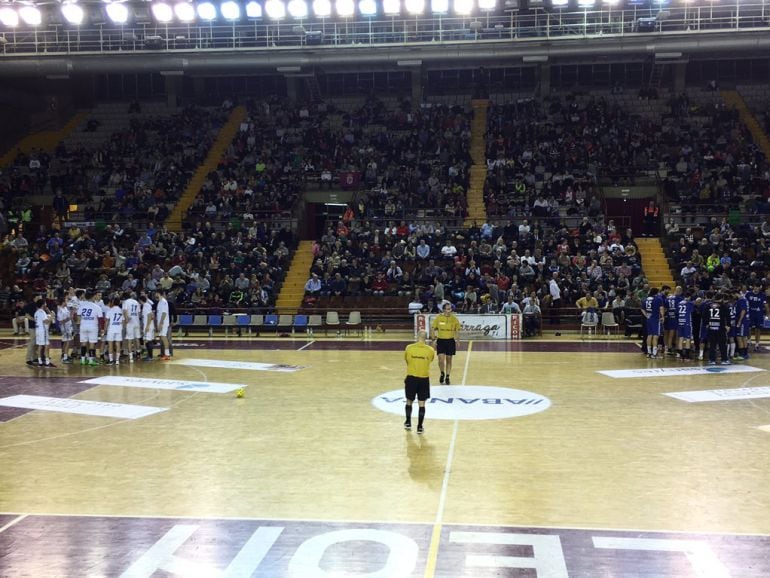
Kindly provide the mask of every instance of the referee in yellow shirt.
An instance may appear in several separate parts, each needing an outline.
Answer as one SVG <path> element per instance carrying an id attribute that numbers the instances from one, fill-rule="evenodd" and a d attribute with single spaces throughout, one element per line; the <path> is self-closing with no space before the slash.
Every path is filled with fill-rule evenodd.
<path id="1" fill-rule="evenodd" d="M 417 341 L 405 348 L 404 356 L 407 366 L 407 375 L 404 382 L 406 403 L 405 409 L 406 419 L 404 423 L 405 430 L 411 430 L 411 424 L 412 406 L 416 396 L 419 404 L 419 412 L 417 433 L 422 435 L 425 412 L 425 402 L 430 396 L 430 384 L 429 379 L 430 367 L 435 357 L 434 349 L 426 344 L 426 331 L 419 331 L 417 335 Z"/>
<path id="2" fill-rule="evenodd" d="M 460 323 L 458 319 L 452 312 L 452 305 L 446 302 L 443 307 L 442 313 L 434 317 L 431 328 L 436 342 L 436 350 L 438 354 L 439 366 L 441 372 L 440 377 L 440 383 L 450 385 L 450 374 L 452 367 L 452 359 L 456 352 L 456 345 L 459 341 Z"/>

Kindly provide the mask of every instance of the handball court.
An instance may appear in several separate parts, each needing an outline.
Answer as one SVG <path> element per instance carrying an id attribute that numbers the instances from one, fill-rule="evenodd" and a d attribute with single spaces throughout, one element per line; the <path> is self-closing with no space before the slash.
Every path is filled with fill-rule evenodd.
<path id="1" fill-rule="evenodd" d="M 173 360 L 94 367 L 72 365 L 50 370 L 26 367 L 22 340 L 0 338 L 0 546 L 0 577 L 320 576 L 514 577 L 768 577 L 770 568 L 770 355 L 762 350 L 740 365 L 715 367 L 643 358 L 635 342 L 613 337 L 588 340 L 462 341 L 448 386 L 439 385 L 435 366 L 424 434 L 403 431 L 403 349 L 412 336 L 405 334 L 370 338 L 347 336 L 326 339 L 178 338 Z"/>

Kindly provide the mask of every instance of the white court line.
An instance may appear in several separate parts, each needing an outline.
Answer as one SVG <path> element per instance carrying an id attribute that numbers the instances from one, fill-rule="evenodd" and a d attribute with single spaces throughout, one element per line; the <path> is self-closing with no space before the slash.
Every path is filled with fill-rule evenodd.
<path id="1" fill-rule="evenodd" d="M 454 419 L 453 431 L 450 443 L 440 497 L 438 509 L 436 517 L 435 524 L 440 525 L 443 521 L 443 517 L 448 486 L 449 479 L 452 467 L 456 444 L 457 435 L 459 427 L 459 419 Z M 466 384 L 472 346 L 472 341 L 470 341 L 467 351 L 461 386 Z"/>
<path id="2" fill-rule="evenodd" d="M 455 418 L 446 462 L 436 517 L 434 521 L 432 535 L 427 558 L 424 576 L 427 578 L 432 578 L 435 574 L 442 526 L 449 480 L 452 468 L 459 426 L 459 420 Z M 466 384 L 473 341 L 469 341 L 461 385 Z"/>
<path id="3" fill-rule="evenodd" d="M 233 516 L 189 515 L 170 515 L 79 513 L 41 512 L 0 512 L 0 515 L 26 517 L 39 517 L 104 518 L 112 519 L 167 520 L 237 521 L 268 522 L 362 524 L 405 525 L 409 526 L 430 525 L 430 521 L 424 521 L 384 519 L 314 518 Z M 740 536 L 769 538 L 770 534 L 751 532 L 685 530 L 615 527 L 615 528 L 592 526 L 539 525 L 487 524 L 479 522 L 448 522 L 446 526 L 457 527 L 530 529 L 551 530 L 574 530 L 590 532 L 618 532 L 637 533 L 718 536 Z"/>
<path id="4" fill-rule="evenodd" d="M 297 350 L 297 351 L 301 351 L 312 345 L 314 342 L 315 341 L 311 341 L 309 342 L 298 349 Z"/>
<path id="5" fill-rule="evenodd" d="M 0 528 L 0 533 L 1 533 L 15 525 L 24 519 L 29 515 L 27 514 L 22 514 L 24 515 L 20 515 Z"/>

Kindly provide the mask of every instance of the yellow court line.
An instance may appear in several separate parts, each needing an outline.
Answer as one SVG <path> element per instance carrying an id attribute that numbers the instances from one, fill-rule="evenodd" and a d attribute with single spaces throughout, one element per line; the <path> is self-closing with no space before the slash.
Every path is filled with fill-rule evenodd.
<path id="1" fill-rule="evenodd" d="M 449 478 L 451 472 L 459 426 L 459 420 L 455 419 L 454 422 L 452 435 L 448 452 L 441 492 L 435 521 L 433 527 L 424 576 L 427 578 L 433 578 L 435 574 L 442 528 L 443 524 L 443 517 L 448 486 Z M 466 384 L 471 352 L 472 352 L 473 340 L 468 343 L 464 370 L 461 385 Z"/>

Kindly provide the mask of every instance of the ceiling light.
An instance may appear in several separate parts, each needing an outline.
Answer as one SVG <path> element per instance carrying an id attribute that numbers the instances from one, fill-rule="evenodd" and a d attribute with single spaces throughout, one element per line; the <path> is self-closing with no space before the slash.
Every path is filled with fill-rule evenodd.
<path id="1" fill-rule="evenodd" d="M 328 17 L 331 15 L 332 8 L 330 0 L 313 0 L 313 11 L 316 16 L 321 18 Z"/>
<path id="2" fill-rule="evenodd" d="M 400 5 L 400 0 L 383 0 L 383 13 L 390 15 L 395 15 L 400 13 L 401 6 Z"/>
<path id="3" fill-rule="evenodd" d="M 375 0 L 360 0 L 359 5 L 359 12 L 364 16 L 375 16 L 377 12 L 377 5 Z"/>
<path id="4" fill-rule="evenodd" d="M 280 19 L 286 17 L 286 7 L 284 3 L 280 0 L 267 0 L 265 7 L 265 11 L 268 17 L 272 19 Z"/>
<path id="5" fill-rule="evenodd" d="M 444 14 L 448 12 L 449 8 L 449 0 L 431 0 L 431 11 L 435 14 Z"/>
<path id="6" fill-rule="evenodd" d="M 197 13 L 199 18 L 205 21 L 211 21 L 215 20 L 217 16 L 217 12 L 216 8 L 214 4 L 210 2 L 204 2 L 197 5 Z"/>
<path id="7" fill-rule="evenodd" d="M 293 18 L 300 19 L 307 17 L 308 13 L 308 7 L 307 3 L 303 0 L 290 0 L 287 7 L 288 12 Z"/>
<path id="8" fill-rule="evenodd" d="M 106 11 L 109 18 L 113 23 L 120 24 L 125 24 L 127 21 L 129 16 L 127 7 L 121 3 L 111 3 L 106 6 Z"/>
<path id="9" fill-rule="evenodd" d="M 162 2 L 160 3 L 156 3 L 152 5 L 152 11 L 153 15 L 157 21 L 162 23 L 166 23 L 170 22 L 173 18 L 173 9 L 167 4 Z"/>
<path id="10" fill-rule="evenodd" d="M 473 10 L 473 0 L 454 0 L 454 13 L 462 15 L 469 15 Z"/>
<path id="11" fill-rule="evenodd" d="M 222 3 L 220 7 L 220 11 L 223 17 L 227 20 L 234 21 L 240 19 L 241 12 L 239 4 L 232 0 L 229 0 Z"/>
<path id="12" fill-rule="evenodd" d="M 19 16 L 17 12 L 13 9 L 7 6 L 0 8 L 0 23 L 7 27 L 14 27 L 18 26 L 19 20 Z"/>
<path id="13" fill-rule="evenodd" d="M 339 16 L 344 17 L 350 17 L 354 15 L 355 11 L 355 6 L 353 0 L 336 0 L 336 11 Z"/>
<path id="14" fill-rule="evenodd" d="M 405 7 L 408 13 L 415 15 L 419 15 L 423 13 L 425 9 L 425 0 L 405 0 Z"/>
<path id="15" fill-rule="evenodd" d="M 22 20 L 27 24 L 33 26 L 39 26 L 42 22 L 42 15 L 39 9 L 33 6 L 22 6 L 19 10 L 19 15 Z"/>
<path id="16" fill-rule="evenodd" d="M 249 18 L 262 18 L 262 7 L 259 3 L 254 0 L 252 0 L 246 4 L 245 8 L 246 16 Z"/>
<path id="17" fill-rule="evenodd" d="M 67 22 L 74 25 L 80 25 L 83 21 L 85 14 L 83 9 L 78 5 L 73 3 L 63 4 L 61 10 L 62 14 Z"/>
<path id="18" fill-rule="evenodd" d="M 195 18 L 195 9 L 191 3 L 185 2 L 179 2 L 174 7 L 174 11 L 178 19 L 182 22 L 192 22 Z"/>

